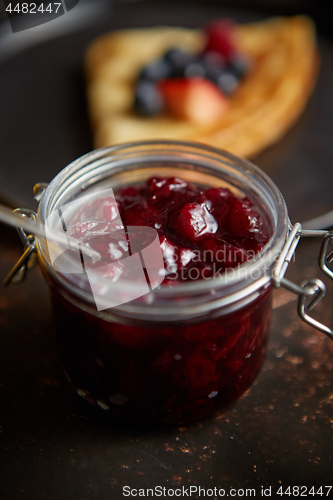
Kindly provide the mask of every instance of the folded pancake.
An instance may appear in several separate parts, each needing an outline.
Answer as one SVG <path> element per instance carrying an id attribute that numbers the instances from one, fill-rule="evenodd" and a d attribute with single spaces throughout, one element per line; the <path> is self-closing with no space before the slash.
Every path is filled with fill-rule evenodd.
<path id="1" fill-rule="evenodd" d="M 176 118 L 166 113 L 151 117 L 138 116 L 133 107 L 135 82 L 142 67 L 161 56 L 167 49 L 176 47 L 198 54 L 205 45 L 204 31 L 162 26 L 158 27 L 118 31 L 103 35 L 91 43 L 86 52 L 85 65 L 87 100 L 95 147 L 101 147 L 134 140 L 161 139 L 194 140 L 228 150 L 237 155 L 251 158 L 281 138 L 296 121 L 306 106 L 317 79 L 319 60 L 314 24 L 307 16 L 293 16 L 289 17 L 276 17 L 254 23 L 237 25 L 236 34 L 239 48 L 252 59 L 251 68 L 229 100 L 229 110 L 209 124 L 199 124 Z"/>

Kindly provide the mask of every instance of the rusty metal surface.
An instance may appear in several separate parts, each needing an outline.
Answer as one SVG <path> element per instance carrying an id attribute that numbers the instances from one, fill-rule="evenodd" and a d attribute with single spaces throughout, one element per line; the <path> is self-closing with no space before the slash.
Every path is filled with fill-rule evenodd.
<path id="1" fill-rule="evenodd" d="M 259 497 L 262 486 L 276 492 L 280 486 L 299 485 L 318 488 L 332 483 L 333 373 L 333 341 L 301 322 L 297 315 L 294 295 L 282 290 L 275 293 L 273 318 L 268 355 L 261 372 L 249 392 L 219 416 L 186 427 L 163 429 L 137 429 L 132 426 L 121 427 L 84 403 L 70 386 L 60 368 L 54 343 L 54 334 L 47 287 L 37 266 L 24 284 L 0 290 L 0 381 L 1 411 L 0 490 L 2 499 L 26 498 L 69 499 L 98 499 L 123 498 L 123 486 L 137 489 L 161 487 L 178 489 L 193 486 L 209 489 L 254 489 Z M 316 263 L 319 241 L 303 241 L 298 249 L 296 259 L 288 273 L 296 282 L 319 273 Z M 13 229 L 2 228 L 0 275 L 4 275 L 19 256 L 21 249 Z M 318 307 L 317 317 L 332 327 L 333 284 L 327 283 L 327 295 Z"/>

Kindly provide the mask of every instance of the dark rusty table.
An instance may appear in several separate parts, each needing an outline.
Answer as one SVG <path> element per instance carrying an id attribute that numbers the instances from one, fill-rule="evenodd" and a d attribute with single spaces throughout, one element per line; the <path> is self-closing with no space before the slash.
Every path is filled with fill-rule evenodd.
<path id="1" fill-rule="evenodd" d="M 295 486 L 294 495 L 320 498 L 320 494 L 310 495 L 321 486 L 324 498 L 332 485 L 333 377 L 333 342 L 298 319 L 296 298 L 291 292 L 276 290 L 268 355 L 260 375 L 247 393 L 219 416 L 185 427 L 162 429 L 142 429 L 116 424 L 88 406 L 70 386 L 60 368 L 55 347 L 53 324 L 46 285 L 37 265 L 23 284 L 0 289 L 0 500 L 26 499 L 69 500 L 119 500 L 132 489 L 155 489 L 155 497 L 170 498 L 180 492 L 185 499 L 190 492 L 196 499 L 195 488 L 204 488 L 207 496 L 218 499 L 222 493 L 239 496 L 262 496 L 262 490 L 274 498 L 288 497 L 288 486 Z M 267 171 L 279 186 L 286 198 L 293 221 L 308 218 L 332 207 L 331 191 L 333 148 L 330 140 L 333 108 L 330 87 L 332 76 L 331 66 L 325 62 L 317 89 L 304 116 L 283 141 L 256 159 L 256 163 Z M 69 161 L 89 150 L 87 125 L 74 129 L 82 101 L 76 95 L 67 128 L 59 132 L 60 141 L 57 146 L 45 136 L 38 155 L 31 142 L 28 155 L 12 148 L 13 142 L 6 143 L 0 154 L 13 169 L 17 161 L 25 157 L 30 171 L 11 175 L 12 170 L 2 171 L 2 189 L 6 183 L 7 193 L 13 194 L 16 186 L 19 200 L 30 200 L 33 182 L 49 179 Z M 317 264 L 320 240 L 308 239 L 301 242 L 286 276 L 297 283 L 320 274 Z M 0 277 L 3 278 L 21 254 L 22 248 L 15 230 L 0 225 Z M 326 277 L 327 295 L 317 306 L 313 315 L 333 329 L 333 284 Z M 72 51 L 61 50 L 66 64 L 64 75 L 92 33 L 82 35 Z M 120 24 L 131 8 L 138 14 L 135 23 L 142 24 L 144 13 L 138 5 L 123 7 Z M 73 90 L 76 78 L 67 80 L 62 101 L 67 107 Z M 4 80 L 9 89 L 9 76 L 18 74 L 14 62 L 8 62 Z M 326 39 L 320 42 L 325 61 L 331 61 L 331 47 Z M 64 109 L 53 104 L 52 110 L 56 123 Z M 202 12 L 193 10 L 190 24 L 196 24 Z M 40 173 L 49 154 L 50 167 L 40 179 Z M 60 50 L 57 45 L 49 43 L 47 51 Z M 31 75 L 28 79 L 28 91 L 34 80 Z M 2 94 L 3 109 L 8 111 Z M 59 144 L 63 144 L 63 151 L 59 154 Z M 157 13 L 151 7 L 152 19 Z M 10 139 L 6 128 L 5 140 Z M 56 85 L 63 85 L 61 77 Z"/>

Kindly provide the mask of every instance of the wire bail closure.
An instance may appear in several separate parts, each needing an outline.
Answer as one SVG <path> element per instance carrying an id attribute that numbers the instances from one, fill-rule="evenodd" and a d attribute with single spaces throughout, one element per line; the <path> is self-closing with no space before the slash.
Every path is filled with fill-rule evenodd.
<path id="1" fill-rule="evenodd" d="M 35 236 L 32 234 L 27 235 L 23 228 L 18 228 L 17 231 L 22 242 L 24 247 L 24 252 L 20 258 L 8 274 L 3 281 L 3 286 L 7 286 L 9 283 L 18 284 L 23 282 L 26 276 L 28 269 L 32 269 L 36 262 L 37 252 L 35 242 Z M 27 217 L 36 220 L 37 216 L 35 212 L 28 209 L 18 208 L 12 211 L 22 215 L 22 217 Z"/>
<path id="2" fill-rule="evenodd" d="M 17 231 L 24 247 L 24 251 L 22 255 L 3 281 L 3 286 L 6 286 L 11 283 L 18 284 L 23 282 L 29 269 L 33 268 L 37 260 L 37 253 L 34 234 L 27 235 L 23 228 L 18 228 Z M 34 199 L 39 203 L 49 183 L 40 182 L 33 187 Z M 33 210 L 22 208 L 17 208 L 12 211 L 22 215 L 22 217 L 27 217 L 34 220 L 37 220 L 37 215 Z"/>
<path id="3" fill-rule="evenodd" d="M 284 277 L 301 237 L 323 237 L 323 241 L 321 247 L 319 255 L 319 267 L 329 278 L 333 280 L 333 271 L 329 268 L 327 264 L 333 262 L 333 251 L 327 256 L 329 243 L 333 238 L 333 232 L 324 230 L 302 230 L 301 223 L 297 223 L 293 226 L 290 226 L 290 232 L 285 244 L 277 259 L 272 278 L 272 283 L 275 288 L 279 288 L 281 286 L 295 294 L 299 295 L 298 304 L 298 313 L 302 320 L 323 333 L 333 340 L 333 330 L 323 324 L 312 317 L 309 313 L 325 295 L 326 291 L 325 285 L 319 278 L 314 278 L 305 281 L 298 285 Z"/>

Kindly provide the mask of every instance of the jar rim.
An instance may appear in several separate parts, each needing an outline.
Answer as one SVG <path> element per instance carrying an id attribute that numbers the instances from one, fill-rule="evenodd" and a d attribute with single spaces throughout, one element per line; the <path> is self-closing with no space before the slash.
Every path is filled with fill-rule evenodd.
<path id="1" fill-rule="evenodd" d="M 39 204 L 38 211 L 38 218 L 41 223 L 45 224 L 46 219 L 56 205 L 61 186 L 66 191 L 66 185 L 70 186 L 73 179 L 77 180 L 91 171 L 114 166 L 118 169 L 126 168 L 138 159 L 138 155 L 147 155 L 149 150 L 151 158 L 159 154 L 175 163 L 181 158 L 189 164 L 200 158 L 202 163 L 214 174 L 219 175 L 219 169 L 226 168 L 235 175 L 242 177 L 238 181 L 256 183 L 255 187 L 258 197 L 262 196 L 262 200 L 270 204 L 270 217 L 274 219 L 273 234 L 261 251 L 257 253 L 251 261 L 240 265 L 236 277 L 234 271 L 213 278 L 187 281 L 170 288 L 161 286 L 153 291 L 154 297 L 167 300 L 178 294 L 188 294 L 199 301 L 204 293 L 214 296 L 215 292 L 223 290 L 223 298 L 219 294 L 209 300 L 224 299 L 217 301 L 221 304 L 234 303 L 263 286 L 269 284 L 276 259 L 282 248 L 288 232 L 288 217 L 287 208 L 281 192 L 269 176 L 258 167 L 248 160 L 238 157 L 227 151 L 196 142 L 167 140 L 148 140 L 119 144 L 94 150 L 89 152 L 73 161 L 57 174 L 47 187 Z M 42 264 L 46 269 L 67 291 L 91 303 L 94 302 L 92 295 L 75 286 L 56 273 L 47 257 L 43 241 L 37 237 L 37 249 Z M 130 302 L 119 307 L 130 310 L 135 309 L 139 306 Z M 192 172 L 198 170 L 198 165 L 193 165 Z M 253 278 L 257 272 L 257 279 Z M 145 307 L 148 303 L 142 302 Z M 182 157 L 178 155 L 187 155 Z"/>

